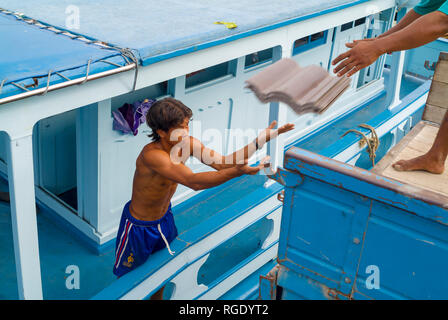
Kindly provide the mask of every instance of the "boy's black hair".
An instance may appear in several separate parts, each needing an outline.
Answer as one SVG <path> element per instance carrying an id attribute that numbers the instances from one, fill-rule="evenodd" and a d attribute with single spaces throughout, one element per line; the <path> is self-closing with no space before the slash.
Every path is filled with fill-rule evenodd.
<path id="1" fill-rule="evenodd" d="M 152 134 L 148 135 L 154 142 L 160 141 L 160 137 L 157 133 L 157 130 L 162 130 L 166 132 L 170 129 L 179 125 L 183 122 L 185 118 L 191 119 L 192 115 L 192 110 L 186 106 L 180 101 L 170 97 L 168 97 L 161 100 L 157 101 L 152 105 L 147 113 L 146 118 L 146 122 L 148 126 L 152 129 Z"/>

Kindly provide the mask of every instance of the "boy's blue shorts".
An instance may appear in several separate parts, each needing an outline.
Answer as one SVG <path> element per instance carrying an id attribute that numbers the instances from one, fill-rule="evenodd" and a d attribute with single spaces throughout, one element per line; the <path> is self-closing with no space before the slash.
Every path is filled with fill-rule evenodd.
<path id="1" fill-rule="evenodd" d="M 137 220 L 130 214 L 129 207 L 131 200 L 124 207 L 117 235 L 116 242 L 115 261 L 113 271 L 114 274 L 119 277 L 134 269 L 145 262 L 152 253 L 166 247 L 171 254 L 172 254 L 169 244 L 178 234 L 171 209 L 171 202 L 167 211 L 161 219 L 152 221 Z"/>

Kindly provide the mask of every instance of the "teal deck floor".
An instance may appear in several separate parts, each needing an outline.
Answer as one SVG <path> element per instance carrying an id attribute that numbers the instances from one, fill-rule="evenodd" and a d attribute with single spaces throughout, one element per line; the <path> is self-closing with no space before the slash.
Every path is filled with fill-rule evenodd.
<path id="1" fill-rule="evenodd" d="M 51 220 L 47 214 L 38 208 L 37 218 L 42 279 L 44 299 L 59 299 L 63 300 L 80 299 L 88 299 L 93 296 L 114 281 L 115 277 L 112 272 L 112 268 L 114 257 L 114 247 L 100 255 L 96 254 Z M 187 230 L 200 221 L 206 221 L 211 214 L 228 206 L 257 189 L 263 184 L 266 178 L 262 176 L 249 176 L 241 179 L 236 179 L 216 188 L 214 192 L 204 192 L 188 202 L 186 207 L 183 203 L 181 211 L 176 212 L 176 206 L 173 210 L 178 228 L 180 232 Z M 9 204 L 0 202 L 0 249 L 2 253 L 0 257 L 0 299 L 17 299 L 18 297 L 10 212 Z M 385 109 L 384 96 L 358 110 L 349 117 L 342 119 L 330 128 L 303 143 L 297 146 L 318 152 L 332 143 L 344 132 L 373 117 Z M 80 289 L 67 289 L 65 284 L 67 275 L 66 266 L 77 265 L 80 271 Z M 407 81 L 403 81 L 401 93 L 403 97 L 416 88 L 419 84 Z M 236 297 L 245 295 L 234 288 L 231 296 Z M 6 182 L 0 179 L 0 190 L 7 190 Z M 236 255 L 235 259 L 242 259 Z M 244 287 L 251 286 L 245 283 Z"/>

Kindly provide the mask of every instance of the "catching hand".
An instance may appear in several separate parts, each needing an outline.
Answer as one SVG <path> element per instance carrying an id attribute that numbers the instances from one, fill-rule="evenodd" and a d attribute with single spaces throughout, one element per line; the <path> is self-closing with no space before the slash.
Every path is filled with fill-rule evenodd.
<path id="1" fill-rule="evenodd" d="M 265 143 L 271 140 L 276 138 L 279 135 L 294 129 L 294 124 L 290 123 L 288 123 L 276 129 L 273 128 L 277 125 L 277 120 L 273 120 L 270 125 L 258 135 L 257 140 L 257 144 L 258 142 L 259 149 L 262 148 Z"/>
<path id="2" fill-rule="evenodd" d="M 253 167 L 248 165 L 247 162 L 247 158 L 243 164 L 240 164 L 236 165 L 237 170 L 241 172 L 240 173 L 244 174 L 253 175 L 257 174 L 259 171 L 270 165 L 269 162 L 270 158 L 271 157 L 267 156 L 266 157 L 262 159 L 258 165 Z"/>

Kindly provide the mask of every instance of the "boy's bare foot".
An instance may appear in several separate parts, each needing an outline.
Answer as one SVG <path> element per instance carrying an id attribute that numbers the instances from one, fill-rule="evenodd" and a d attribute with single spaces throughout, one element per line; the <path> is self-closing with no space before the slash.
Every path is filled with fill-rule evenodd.
<path id="1" fill-rule="evenodd" d="M 408 171 L 421 170 L 436 174 L 441 174 L 444 170 L 444 161 L 440 160 L 439 157 L 432 156 L 432 155 L 428 153 L 421 156 L 412 159 L 406 160 L 400 160 L 392 165 L 395 170 L 400 171 Z"/>

